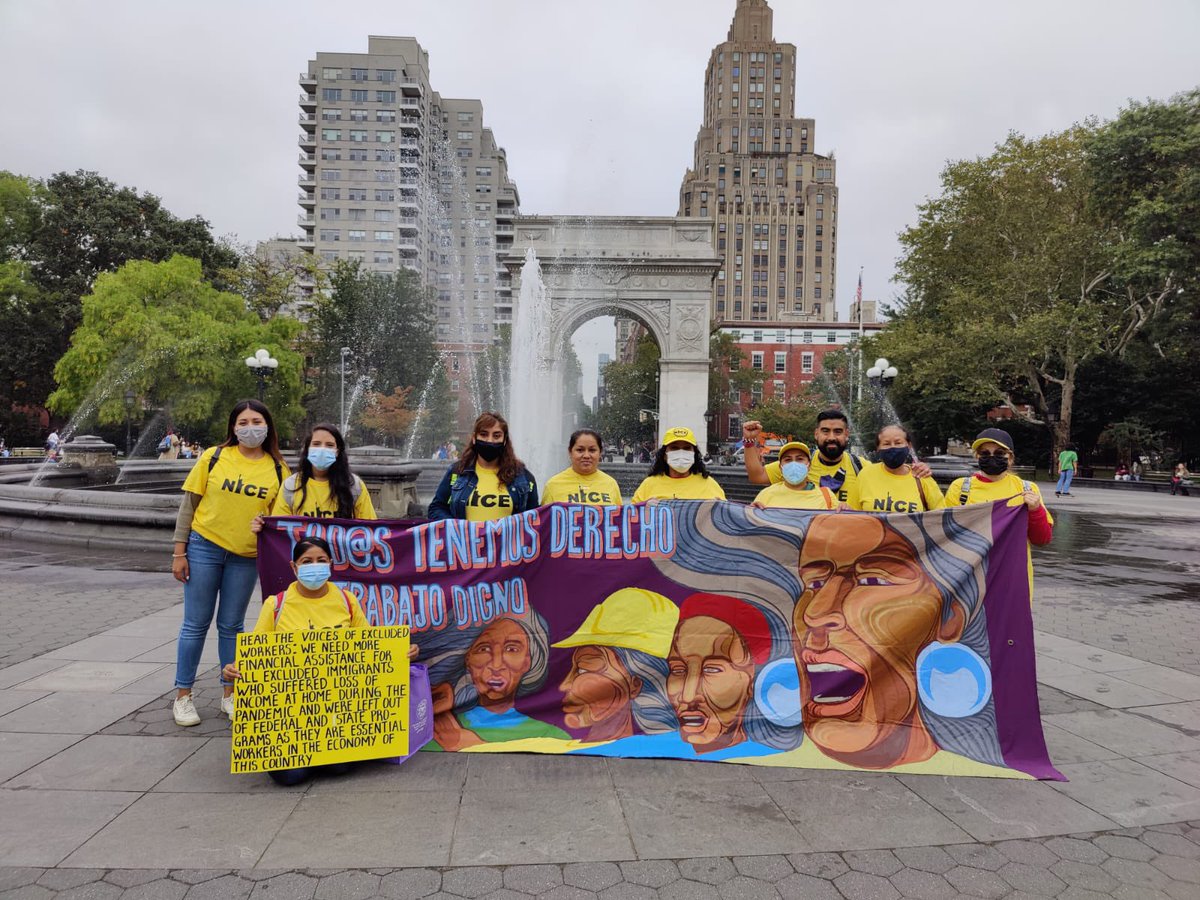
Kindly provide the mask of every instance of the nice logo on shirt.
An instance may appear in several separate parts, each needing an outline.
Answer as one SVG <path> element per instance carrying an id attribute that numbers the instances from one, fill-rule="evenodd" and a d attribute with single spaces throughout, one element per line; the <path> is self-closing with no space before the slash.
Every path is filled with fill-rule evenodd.
<path id="1" fill-rule="evenodd" d="M 228 478 L 222 480 L 221 491 L 255 498 L 266 499 L 269 495 L 269 488 L 265 486 L 258 486 L 245 481 L 240 477 L 235 481 Z"/>
<path id="2" fill-rule="evenodd" d="M 872 511 L 889 512 L 921 512 L 922 508 L 919 503 L 902 500 L 895 500 L 889 496 L 886 498 L 875 498 L 873 501 Z"/>
<path id="3" fill-rule="evenodd" d="M 496 508 L 512 508 L 512 497 L 506 492 L 498 494 L 480 494 L 477 492 L 472 494 L 468 503 L 469 507 Z"/>
<path id="4" fill-rule="evenodd" d="M 590 503 L 594 504 L 599 503 L 610 505 L 613 503 L 610 494 L 596 491 L 581 490 L 568 495 L 567 502 L 574 503 Z"/>

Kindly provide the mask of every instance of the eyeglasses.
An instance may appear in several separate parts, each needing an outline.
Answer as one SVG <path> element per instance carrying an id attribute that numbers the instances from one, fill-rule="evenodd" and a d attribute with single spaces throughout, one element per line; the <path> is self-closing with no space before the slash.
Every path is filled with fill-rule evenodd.
<path id="1" fill-rule="evenodd" d="M 1003 450 L 994 452 L 988 451 L 981 451 L 976 454 L 977 459 L 986 459 L 994 457 L 999 458 L 1008 458 L 1008 452 Z"/>

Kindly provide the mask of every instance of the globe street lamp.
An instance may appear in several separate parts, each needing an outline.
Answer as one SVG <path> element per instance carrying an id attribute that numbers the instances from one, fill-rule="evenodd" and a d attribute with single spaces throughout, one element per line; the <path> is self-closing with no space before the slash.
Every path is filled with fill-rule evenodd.
<path id="1" fill-rule="evenodd" d="M 131 414 L 135 399 L 135 395 L 132 389 L 127 389 L 124 394 L 126 433 L 126 439 L 125 456 L 127 460 L 131 457 Z"/>
<path id="2" fill-rule="evenodd" d="M 263 403 L 265 396 L 265 391 L 268 381 L 278 366 L 278 360 L 272 357 L 266 349 L 259 348 L 254 355 L 245 359 L 245 363 L 257 379 L 258 389 L 258 400 Z"/>
<path id="3" fill-rule="evenodd" d="M 889 388 L 898 374 L 898 369 L 885 358 L 878 358 L 873 366 L 867 370 L 866 374 L 871 384 L 876 388 L 885 390 Z"/>

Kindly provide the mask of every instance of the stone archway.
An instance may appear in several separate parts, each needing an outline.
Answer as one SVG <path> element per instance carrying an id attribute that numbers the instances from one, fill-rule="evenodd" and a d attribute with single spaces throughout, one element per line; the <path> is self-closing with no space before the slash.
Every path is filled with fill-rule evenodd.
<path id="1" fill-rule="evenodd" d="M 624 313 L 645 323 L 661 351 L 658 404 L 660 428 L 681 425 L 692 428 L 704 448 L 708 438 L 704 416 L 708 400 L 709 334 L 712 281 L 721 264 L 712 247 L 712 221 L 669 217 L 519 217 L 516 224 L 514 245 L 503 261 L 513 280 L 513 297 L 519 297 L 521 271 L 527 250 L 532 248 L 539 261 L 549 302 L 547 347 L 559 348 L 582 323 L 599 315 Z M 546 398 L 549 410 L 562 408 L 561 383 L 558 395 Z"/>

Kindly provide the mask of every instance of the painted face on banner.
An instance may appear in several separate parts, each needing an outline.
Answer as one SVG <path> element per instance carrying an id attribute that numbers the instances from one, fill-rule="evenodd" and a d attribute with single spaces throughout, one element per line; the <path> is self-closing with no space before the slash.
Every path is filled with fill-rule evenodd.
<path id="1" fill-rule="evenodd" d="M 562 704 L 566 725 L 571 728 L 591 727 L 626 713 L 632 701 L 641 692 L 642 680 L 627 671 L 611 647 L 587 645 L 576 648 L 572 655 L 571 669 L 558 688 L 564 692 Z"/>
<path id="2" fill-rule="evenodd" d="M 910 544 L 897 532 L 873 517 L 818 517 L 814 519 L 800 552 L 800 575 L 805 588 L 793 613 L 794 649 L 800 676 L 802 709 L 806 732 L 825 754 L 846 763 L 867 768 L 884 768 L 932 756 L 931 743 L 920 721 L 915 666 L 918 653 L 934 639 L 955 640 L 962 632 L 961 616 L 941 624 L 942 598 L 934 583 L 920 565 Z"/>
<path id="3" fill-rule="evenodd" d="M 483 705 L 492 706 L 513 702 L 521 680 L 530 669 L 532 664 L 528 637 L 524 629 L 512 619 L 499 619 L 488 625 L 478 636 L 467 651 L 465 662 L 467 670 Z"/>
<path id="4" fill-rule="evenodd" d="M 680 737 L 693 745 L 698 753 L 711 752 L 745 740 L 743 721 L 745 709 L 752 695 L 755 666 L 751 655 L 742 638 L 732 626 L 715 618 L 697 616 L 682 621 L 676 631 L 668 660 L 669 670 L 667 692 L 679 722 Z"/>

